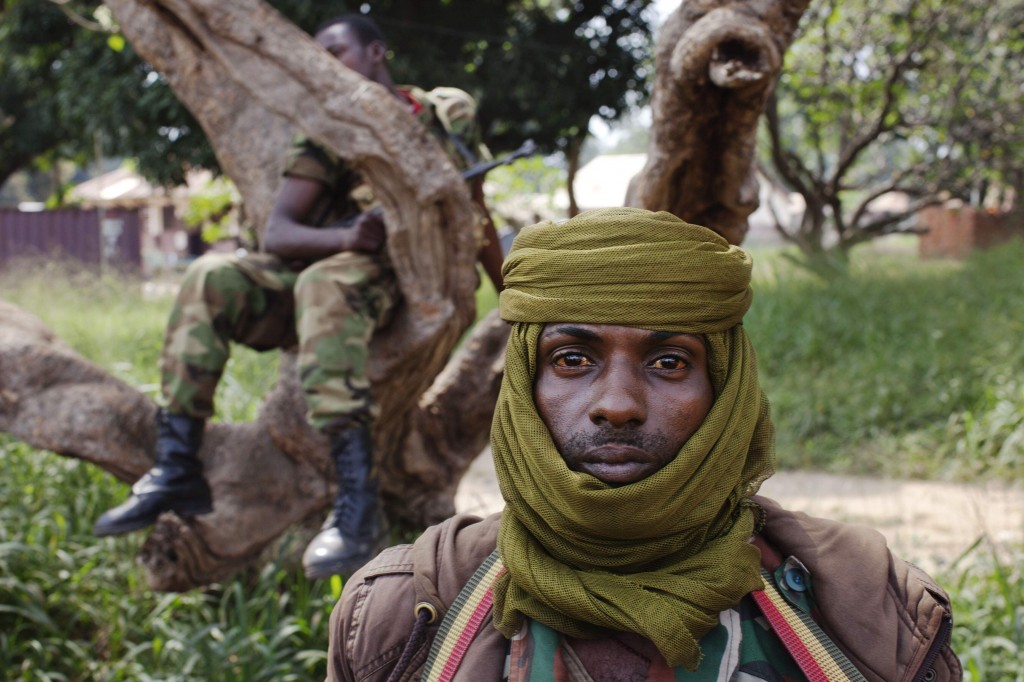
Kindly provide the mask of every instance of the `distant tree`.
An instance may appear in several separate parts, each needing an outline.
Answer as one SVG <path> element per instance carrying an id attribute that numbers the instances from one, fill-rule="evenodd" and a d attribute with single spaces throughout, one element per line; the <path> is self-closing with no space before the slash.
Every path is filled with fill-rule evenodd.
<path id="1" fill-rule="evenodd" d="M 57 31 L 46 15 L 62 20 L 59 11 L 51 12 L 45 2 L 41 7 L 27 2 L 14 2 L 0 17 L 0 93 L 0 185 L 17 170 L 58 147 L 66 132 L 58 124 L 57 75 L 51 73 L 52 63 L 70 41 L 67 34 L 70 30 L 65 21 Z M 47 46 L 34 46 L 40 35 L 46 36 Z"/>
<path id="2" fill-rule="evenodd" d="M 464 53 L 473 57 L 467 63 L 478 82 L 463 85 L 471 90 L 485 86 L 479 92 L 482 103 L 481 118 L 489 133 L 488 142 L 500 148 L 514 147 L 527 138 L 533 138 L 544 152 L 559 151 L 565 155 L 571 215 L 577 213 L 571 189 L 593 115 L 611 122 L 646 102 L 647 80 L 652 74 L 650 60 L 653 13 L 650 0 L 564 0 L 550 2 L 504 3 L 508 8 L 507 19 L 493 38 L 463 45 Z"/>
<path id="3" fill-rule="evenodd" d="M 778 232 L 808 255 L 844 254 L 856 244 L 912 228 L 907 220 L 920 208 L 952 196 L 976 203 L 995 185 L 1016 186 L 1018 198 L 1024 186 L 1024 4 L 1019 0 L 963 0 L 953 3 L 942 0 L 816 0 L 811 4 L 766 111 L 766 170 L 806 201 L 806 210 L 798 226 L 777 225 Z M 872 209 L 872 202 L 891 192 L 903 192 L 911 199 L 905 208 L 883 212 Z"/>

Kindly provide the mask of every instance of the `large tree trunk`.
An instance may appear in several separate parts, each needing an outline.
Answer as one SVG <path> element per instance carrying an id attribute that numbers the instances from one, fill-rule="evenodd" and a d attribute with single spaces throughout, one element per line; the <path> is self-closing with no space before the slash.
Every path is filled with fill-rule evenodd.
<path id="1" fill-rule="evenodd" d="M 342 155 L 364 174 L 383 204 L 388 233 L 388 251 L 405 298 L 393 322 L 374 339 L 369 373 L 382 414 L 374 434 L 384 497 L 391 518 L 423 526 L 451 515 L 456 484 L 486 440 L 501 371 L 500 357 L 508 329 L 493 316 L 484 321 L 442 372 L 460 336 L 474 319 L 475 251 L 470 198 L 463 182 L 430 134 L 383 88 L 345 69 L 306 35 L 259 0 L 107 0 L 124 33 L 142 57 L 158 69 L 206 130 L 223 169 L 236 182 L 253 224 L 262 226 L 271 207 L 290 133 L 295 127 Z M 253 425 L 209 424 L 200 455 L 214 494 L 214 513 L 188 521 L 163 514 L 139 556 L 155 589 L 182 590 L 222 579 L 259 557 L 261 551 L 293 523 L 322 512 L 334 495 L 326 441 L 307 424 L 293 356 L 285 353 L 278 382 Z M 131 482 L 151 466 L 155 439 L 154 405 L 138 392 L 75 355 L 32 316 L 6 304 L 0 310 L 0 427 L 34 446 L 90 461 Z"/>
<path id="2" fill-rule="evenodd" d="M 780 69 L 784 55 L 809 0 L 741 0 L 734 2 L 687 0 L 667 19 L 658 36 L 656 52 L 656 79 L 652 96 L 653 123 L 646 167 L 633 179 L 625 204 L 655 210 L 667 210 L 685 220 L 712 228 L 734 244 L 740 244 L 748 230 L 747 218 L 758 206 L 758 186 L 754 164 L 758 121 Z"/>
<path id="3" fill-rule="evenodd" d="M 473 292 L 477 281 L 469 196 L 462 181 L 432 138 L 382 88 L 347 71 L 303 33 L 258 0 L 106 0 L 135 49 L 163 75 L 207 131 L 223 169 L 240 188 L 250 221 L 262 228 L 271 207 L 288 138 L 295 127 L 332 148 L 361 170 L 384 205 L 389 251 L 405 299 L 393 323 L 374 340 L 369 374 L 383 413 L 375 435 L 385 498 L 391 517 L 422 525 L 448 516 L 457 482 L 485 443 L 498 385 L 506 327 L 492 314 L 444 367 L 459 337 L 473 319 Z M 752 165 L 756 121 L 807 0 L 760 0 L 728 4 L 687 2 L 669 19 L 659 40 L 651 153 L 645 170 L 636 179 L 627 203 L 672 212 L 718 230 L 734 243 L 741 241 L 757 197 Z M 221 579 L 251 562 L 291 524 L 322 512 L 333 496 L 326 442 L 306 422 L 292 355 L 285 353 L 279 381 L 252 425 L 210 424 L 200 454 L 215 497 L 215 512 L 191 521 L 164 514 L 140 554 L 153 588 L 180 590 Z M 154 405 L 140 393 L 78 357 L 28 313 L 0 303 L 0 428 L 35 446 L 93 462 L 129 482 L 150 468 L 155 438 Z"/>

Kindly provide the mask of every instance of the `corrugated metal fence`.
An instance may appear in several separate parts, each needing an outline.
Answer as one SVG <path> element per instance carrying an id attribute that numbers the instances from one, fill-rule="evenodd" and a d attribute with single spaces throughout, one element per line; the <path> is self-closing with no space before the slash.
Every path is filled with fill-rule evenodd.
<path id="1" fill-rule="evenodd" d="M 12 209 L 0 209 L 0 267 L 17 258 L 73 259 L 98 268 L 110 267 L 120 270 L 140 271 L 142 265 L 141 248 L 140 211 L 128 209 L 65 209 L 35 212 L 25 212 Z"/>

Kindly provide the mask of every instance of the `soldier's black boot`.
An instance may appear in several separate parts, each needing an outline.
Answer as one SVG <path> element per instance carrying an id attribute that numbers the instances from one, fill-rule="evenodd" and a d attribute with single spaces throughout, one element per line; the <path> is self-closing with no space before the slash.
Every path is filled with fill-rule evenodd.
<path id="1" fill-rule="evenodd" d="M 94 527 L 94 534 L 100 536 L 121 534 L 153 525 L 162 512 L 172 511 L 183 517 L 202 515 L 213 510 L 210 489 L 202 474 L 202 465 L 197 456 L 205 426 L 205 420 L 183 415 L 171 414 L 161 409 L 158 414 L 157 463 L 133 485 L 131 498 L 101 515 Z"/>
<path id="2" fill-rule="evenodd" d="M 325 578 L 334 575 L 351 575 L 384 548 L 387 538 L 387 530 L 379 497 L 378 481 L 373 470 L 372 443 L 369 426 L 357 426 L 341 432 L 332 442 L 331 457 L 334 461 L 339 488 L 333 508 L 322 529 L 305 550 L 302 562 L 306 575 L 311 578 Z"/>

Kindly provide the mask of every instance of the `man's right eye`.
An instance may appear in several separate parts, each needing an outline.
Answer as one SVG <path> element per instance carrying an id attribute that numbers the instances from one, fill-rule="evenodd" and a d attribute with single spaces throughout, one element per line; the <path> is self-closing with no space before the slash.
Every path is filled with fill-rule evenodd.
<path id="1" fill-rule="evenodd" d="M 572 351 L 565 352 L 556 354 L 552 360 L 552 364 L 559 367 L 579 367 L 592 365 L 593 363 L 587 356 L 581 353 Z"/>

